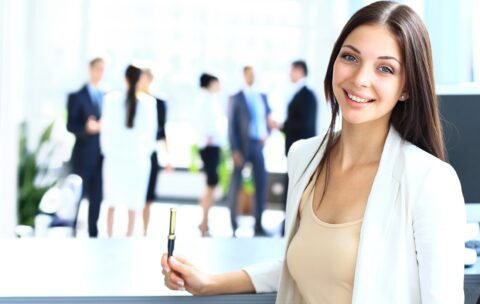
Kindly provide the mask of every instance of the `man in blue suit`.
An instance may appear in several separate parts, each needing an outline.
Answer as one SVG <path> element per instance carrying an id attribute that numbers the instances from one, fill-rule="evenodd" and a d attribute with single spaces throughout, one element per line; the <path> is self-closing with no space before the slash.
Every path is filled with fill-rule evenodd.
<path id="1" fill-rule="evenodd" d="M 102 162 L 103 158 L 101 154 L 99 140 L 101 112 L 103 93 L 97 86 L 103 77 L 105 64 L 103 58 L 95 58 L 89 62 L 89 82 L 82 87 L 79 91 L 69 94 L 68 99 L 68 112 L 67 129 L 75 135 L 76 139 L 71 158 L 71 165 L 73 173 L 78 174 L 83 180 L 83 195 L 88 198 L 89 202 L 88 219 L 88 229 L 90 237 L 98 237 L 98 232 L 97 223 L 99 215 L 101 202 L 103 198 L 102 191 Z"/>
<path id="2" fill-rule="evenodd" d="M 266 183 L 267 177 L 263 153 L 263 148 L 270 131 L 270 108 L 267 100 L 267 96 L 258 92 L 252 87 L 255 79 L 253 68 L 247 65 L 243 71 L 245 82 L 245 87 L 236 94 L 230 97 L 228 119 L 229 117 L 229 139 L 234 165 L 229 191 L 227 199 L 229 204 L 231 217 L 231 222 L 234 234 L 237 227 L 237 216 L 238 194 L 242 184 L 242 171 L 246 162 L 250 162 L 253 168 L 253 173 L 255 189 L 255 200 L 256 204 L 255 213 L 255 235 L 266 235 L 261 224 L 261 218 L 265 207 L 266 195 Z"/>

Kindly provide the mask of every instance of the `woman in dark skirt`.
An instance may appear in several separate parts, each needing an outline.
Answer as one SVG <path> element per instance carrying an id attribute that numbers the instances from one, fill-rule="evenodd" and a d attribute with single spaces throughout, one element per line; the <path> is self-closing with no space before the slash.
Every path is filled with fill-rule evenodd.
<path id="1" fill-rule="evenodd" d="M 194 128 L 197 133 L 197 144 L 200 150 L 200 154 L 203 164 L 203 168 L 206 174 L 207 184 L 204 194 L 200 199 L 199 203 L 203 211 L 203 215 L 201 223 L 199 227 L 202 236 L 209 236 L 208 217 L 209 210 L 214 199 L 214 193 L 219 180 L 217 169 L 220 158 L 220 148 L 223 140 L 222 131 L 224 129 L 223 125 L 225 118 L 224 111 L 221 110 L 220 102 L 218 96 L 220 86 L 218 78 L 212 75 L 203 73 L 200 78 L 200 84 L 201 90 L 196 105 L 198 111 L 195 112 L 194 124 Z"/>
<path id="2" fill-rule="evenodd" d="M 156 197 L 155 192 L 157 181 L 158 176 L 160 172 L 160 168 L 158 159 L 158 155 L 156 151 L 154 151 L 151 156 L 151 169 L 148 186 L 146 199 L 146 203 L 143 211 L 144 231 L 144 235 L 146 235 L 148 230 L 149 223 L 150 217 L 150 208 L 152 204 Z M 166 135 L 165 131 L 166 115 L 166 105 L 165 101 L 155 97 L 156 101 L 157 116 L 158 128 L 156 137 L 157 141 L 164 141 L 166 148 L 167 146 Z M 149 81 L 142 89 L 145 93 L 150 94 L 149 89 L 150 84 L 153 80 L 153 75 L 150 69 L 146 69 L 144 73 L 148 77 Z M 171 166 L 167 164 L 167 168 L 171 168 Z"/>

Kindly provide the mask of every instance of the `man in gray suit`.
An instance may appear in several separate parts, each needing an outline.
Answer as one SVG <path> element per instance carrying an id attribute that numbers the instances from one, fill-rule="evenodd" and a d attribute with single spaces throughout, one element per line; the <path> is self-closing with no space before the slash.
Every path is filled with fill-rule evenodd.
<path id="1" fill-rule="evenodd" d="M 247 65 L 243 70 L 245 85 L 243 89 L 236 94 L 230 97 L 228 114 L 229 122 L 229 139 L 234 165 L 229 191 L 227 199 L 230 207 L 231 221 L 234 235 L 237 228 L 237 215 L 238 195 L 242 182 L 242 171 L 246 162 L 250 162 L 253 168 L 253 173 L 255 189 L 255 216 L 256 220 L 255 225 L 255 236 L 266 235 L 261 224 L 261 218 L 265 207 L 266 193 L 266 186 L 267 177 L 263 153 L 263 147 L 270 131 L 270 108 L 265 94 L 261 94 L 252 87 L 255 79 L 253 68 Z"/>

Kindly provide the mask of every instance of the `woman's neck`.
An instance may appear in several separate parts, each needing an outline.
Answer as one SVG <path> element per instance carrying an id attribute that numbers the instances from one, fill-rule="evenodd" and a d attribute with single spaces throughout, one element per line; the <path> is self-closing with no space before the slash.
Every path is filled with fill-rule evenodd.
<path id="1" fill-rule="evenodd" d="M 343 170 L 347 170 L 357 166 L 377 164 L 380 160 L 383 149 L 389 130 L 389 124 L 384 122 L 361 124 L 354 125 L 343 121 L 341 134 L 339 140 L 334 149 L 333 158 L 334 162 Z"/>

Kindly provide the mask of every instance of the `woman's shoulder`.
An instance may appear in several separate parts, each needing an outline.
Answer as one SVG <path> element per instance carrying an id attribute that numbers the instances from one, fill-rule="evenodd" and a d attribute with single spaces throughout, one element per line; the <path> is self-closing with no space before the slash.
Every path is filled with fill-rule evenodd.
<path id="1" fill-rule="evenodd" d="M 149 104 L 156 105 L 156 99 L 152 96 L 146 93 L 142 92 L 141 92 L 137 94 L 137 99 L 141 102 L 147 103 Z"/>
<path id="2" fill-rule="evenodd" d="M 400 183 L 404 196 L 411 206 L 411 210 L 414 218 L 419 218 L 426 215 L 429 219 L 429 226 L 444 225 L 447 218 L 450 226 L 455 225 L 460 229 L 465 221 L 464 199 L 460 181 L 456 172 L 450 164 L 436 157 L 411 143 L 405 142 L 402 149 L 404 160 L 403 174 Z M 440 219 L 442 214 L 446 217 L 437 221 L 432 219 Z"/>
<path id="3" fill-rule="evenodd" d="M 430 174 L 433 172 L 437 173 L 440 172 L 444 172 L 444 174 L 452 174 L 456 175 L 455 171 L 452 166 L 448 163 L 427 152 L 419 147 L 405 140 L 402 146 L 403 157 L 405 165 L 405 169 L 410 172 L 416 172 L 417 175 Z"/>
<path id="4" fill-rule="evenodd" d="M 320 146 L 322 144 L 323 136 L 317 136 L 306 139 L 302 139 L 297 141 L 293 143 L 289 150 L 287 157 L 288 161 L 288 167 L 289 175 L 294 176 L 296 171 L 298 171 L 297 168 L 305 169 L 314 158 L 321 158 L 323 151 Z"/>
<path id="5" fill-rule="evenodd" d="M 454 206 L 453 202 L 459 202 L 458 206 L 462 205 L 464 201 L 461 189 L 461 184 L 455 169 L 448 163 L 440 159 L 409 142 L 405 142 L 402 146 L 403 162 L 403 173 L 400 179 L 404 189 L 410 196 L 419 198 L 414 206 L 424 208 L 439 209 L 442 205 L 448 210 Z M 437 203 L 429 204 L 425 203 L 429 200 L 435 201 Z"/>
<path id="6" fill-rule="evenodd" d="M 311 151 L 314 151 L 319 148 L 320 145 L 324 137 L 320 136 L 315 136 L 307 139 L 302 139 L 297 141 L 293 143 L 289 150 L 288 155 L 289 158 L 294 158 L 298 156 L 296 155 L 303 155 Z"/>
<path id="7" fill-rule="evenodd" d="M 126 99 L 126 95 L 124 93 L 117 91 L 113 91 L 106 94 L 105 95 L 103 99 L 102 111 L 104 114 L 118 111 L 123 108 L 124 103 Z"/>
<path id="8" fill-rule="evenodd" d="M 106 93 L 103 99 L 103 102 L 113 102 L 126 99 L 125 98 L 125 94 L 121 92 L 117 91 L 113 91 Z"/>

